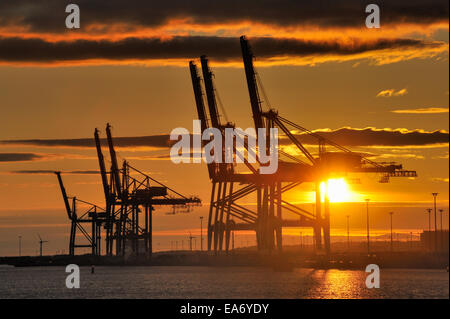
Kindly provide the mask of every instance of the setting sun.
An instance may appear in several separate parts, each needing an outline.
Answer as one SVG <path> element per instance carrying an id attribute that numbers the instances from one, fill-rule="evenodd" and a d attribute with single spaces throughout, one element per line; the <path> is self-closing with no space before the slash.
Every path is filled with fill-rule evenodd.
<path id="1" fill-rule="evenodd" d="M 350 201 L 352 196 L 347 183 L 343 177 L 338 179 L 329 179 L 326 183 L 322 181 L 320 185 L 321 195 L 321 200 L 324 201 L 324 197 L 326 192 L 328 192 L 330 202 L 346 202 Z"/>

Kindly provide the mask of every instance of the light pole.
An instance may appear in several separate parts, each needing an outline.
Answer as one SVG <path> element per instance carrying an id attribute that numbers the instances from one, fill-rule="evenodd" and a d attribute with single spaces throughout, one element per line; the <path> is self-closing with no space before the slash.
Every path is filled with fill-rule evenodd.
<path id="1" fill-rule="evenodd" d="M 365 199 L 366 203 L 366 211 L 367 229 L 367 250 L 369 256 L 370 254 L 370 240 L 369 223 L 369 205 L 370 199 L 366 198 L 368 199 Z"/>
<path id="2" fill-rule="evenodd" d="M 436 201 L 438 193 L 432 193 L 434 200 L 434 222 L 435 226 L 434 228 L 435 232 L 434 237 L 435 238 L 434 245 L 435 250 L 437 250 L 438 243 L 437 242 L 437 216 Z"/>
<path id="3" fill-rule="evenodd" d="M 347 241 L 348 251 L 350 248 L 350 233 L 349 220 L 350 216 L 348 215 L 346 216 L 347 220 Z"/>
<path id="4" fill-rule="evenodd" d="M 303 232 L 300 232 L 300 247 L 302 250 L 304 246 L 303 239 Z"/>
<path id="5" fill-rule="evenodd" d="M 410 232 L 410 248 L 414 247 L 413 246 L 413 234 L 414 233 Z"/>
<path id="6" fill-rule="evenodd" d="M 19 242 L 19 258 L 21 255 L 21 242 L 22 236 L 18 236 Z"/>
<path id="7" fill-rule="evenodd" d="M 443 226 L 443 220 L 442 216 L 443 212 L 443 209 L 439 209 L 440 215 L 440 234 L 439 238 L 440 236 L 439 242 L 442 247 L 445 245 L 443 245 L 444 241 Z"/>
<path id="8" fill-rule="evenodd" d="M 449 226 L 449 223 L 446 224 L 448 224 L 447 227 L 447 231 L 450 227 Z M 447 209 L 447 214 L 449 212 Z M 448 218 L 447 217 L 447 219 L 448 219 Z"/>
<path id="9" fill-rule="evenodd" d="M 426 209 L 426 210 L 428 214 L 428 231 L 431 232 L 431 213 L 432 209 L 430 208 Z"/>
<path id="10" fill-rule="evenodd" d="M 203 251 L 203 226 L 202 228 L 203 220 L 203 216 L 200 216 L 201 228 L 201 245 L 200 243 L 201 247 L 201 251 Z"/>
<path id="11" fill-rule="evenodd" d="M 435 231 L 437 231 L 437 215 L 436 204 L 436 200 L 438 193 L 432 193 L 434 200 L 434 217 Z"/>
<path id="12" fill-rule="evenodd" d="M 394 214 L 393 212 L 389 212 L 390 216 L 390 235 L 391 247 L 391 251 L 393 251 L 393 214 Z"/>
<path id="13" fill-rule="evenodd" d="M 235 233 L 233 229 L 232 234 L 232 249 L 234 252 L 235 246 Z"/>

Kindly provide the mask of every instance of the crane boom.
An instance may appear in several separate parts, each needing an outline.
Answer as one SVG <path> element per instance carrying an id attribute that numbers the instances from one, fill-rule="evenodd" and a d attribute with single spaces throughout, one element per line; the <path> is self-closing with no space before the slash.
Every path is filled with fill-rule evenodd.
<path id="1" fill-rule="evenodd" d="M 73 216 L 72 215 L 72 211 L 70 207 L 69 200 L 64 186 L 63 183 L 60 172 L 55 172 L 55 173 L 57 176 L 59 183 L 62 195 L 65 205 L 67 214 L 69 219 L 72 220 Z"/>
<path id="2" fill-rule="evenodd" d="M 109 123 L 107 123 L 106 129 L 108 144 L 109 147 L 112 166 L 112 170 L 113 178 L 116 189 L 116 191 L 119 197 L 121 197 L 122 192 L 121 191 L 121 184 L 119 171 L 116 153 L 114 149 L 114 148 L 111 131 L 111 127 Z"/>
<path id="3" fill-rule="evenodd" d="M 197 67 L 193 61 L 190 61 L 189 63 L 192 82 L 193 88 L 199 120 L 201 121 L 201 125 L 202 131 L 206 130 L 209 126 L 205 109 L 202 90 L 200 82 L 200 76 L 199 78 Z"/>
<path id="4" fill-rule="evenodd" d="M 104 159 L 103 154 L 101 148 L 101 144 L 99 134 L 99 130 L 95 129 L 94 135 L 97 152 L 99 163 L 100 172 L 106 201 L 108 203 L 110 195 L 110 193 L 107 176 L 106 168 Z"/>
<path id="5" fill-rule="evenodd" d="M 197 67 L 193 61 L 189 62 L 191 77 L 193 88 L 199 120 L 201 121 L 201 128 L 203 133 L 209 126 L 203 98 L 203 94 L 201 85 L 200 81 L 200 77 L 198 73 Z M 210 180 L 214 177 L 215 172 L 213 163 L 207 164 Z"/>
<path id="6" fill-rule="evenodd" d="M 264 128 L 260 98 L 259 97 L 258 89 L 256 80 L 256 76 L 253 64 L 253 59 L 254 57 L 249 44 L 245 36 L 241 36 L 240 39 L 242 54 L 245 70 L 247 83 L 250 99 L 255 127 L 255 129 Z"/>
<path id="7" fill-rule="evenodd" d="M 208 60 L 204 54 L 201 58 L 201 63 L 204 82 L 207 99 L 208 105 L 211 121 L 212 126 L 216 128 L 220 128 L 221 127 L 219 115 L 217 107 L 217 103 L 215 95 L 213 82 L 212 77 L 213 74 L 208 65 Z"/>

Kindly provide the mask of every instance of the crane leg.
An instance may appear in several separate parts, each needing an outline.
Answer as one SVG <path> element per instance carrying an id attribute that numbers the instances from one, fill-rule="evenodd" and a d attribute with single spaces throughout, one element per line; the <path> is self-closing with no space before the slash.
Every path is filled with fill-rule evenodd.
<path id="1" fill-rule="evenodd" d="M 76 226 L 76 221 L 74 220 L 72 220 L 71 225 L 70 239 L 69 248 L 69 254 L 72 256 L 76 255 L 75 254 L 75 244 Z"/>
<path id="2" fill-rule="evenodd" d="M 330 230 L 330 204 L 328 195 L 326 195 L 325 200 L 325 206 L 323 226 L 323 231 L 325 250 L 327 254 L 328 255 L 329 255 L 331 251 Z"/>
<path id="3" fill-rule="evenodd" d="M 227 203 L 226 221 L 225 223 L 226 243 L 225 242 L 226 250 L 227 255 L 229 250 L 230 236 L 230 216 L 232 200 L 233 188 L 233 182 L 230 183 L 229 194 L 229 199 Z"/>
<path id="4" fill-rule="evenodd" d="M 219 221 L 219 251 L 223 251 L 223 243 L 225 227 L 224 226 L 224 212 L 226 205 L 228 208 L 228 200 L 226 203 L 225 201 L 227 193 L 227 183 L 224 183 L 222 197 L 220 210 Z"/>
<path id="5" fill-rule="evenodd" d="M 208 220 L 207 235 L 207 239 L 208 251 L 211 251 L 212 241 L 213 234 L 212 233 L 212 216 L 214 204 L 215 192 L 216 186 L 216 182 L 213 182 L 212 184 L 211 197 L 210 203 Z"/>
<path id="6" fill-rule="evenodd" d="M 276 226 L 276 231 L 277 247 L 280 252 L 282 251 L 282 208 L 281 204 L 282 196 L 281 182 L 278 182 L 276 192 L 277 190 L 277 218 L 278 222 Z"/>

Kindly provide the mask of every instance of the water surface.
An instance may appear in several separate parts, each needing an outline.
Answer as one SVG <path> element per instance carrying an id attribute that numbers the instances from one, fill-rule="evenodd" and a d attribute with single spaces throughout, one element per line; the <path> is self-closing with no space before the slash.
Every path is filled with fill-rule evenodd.
<path id="1" fill-rule="evenodd" d="M 444 270 L 394 269 L 381 270 L 381 287 L 377 289 L 369 289 L 365 287 L 366 272 L 355 270 L 335 270 L 295 269 L 291 272 L 278 272 L 265 268 L 243 267 L 96 267 L 93 275 L 89 267 L 81 267 L 81 289 L 67 289 L 65 285 L 66 274 L 64 267 L 0 268 L 0 298 L 204 298 L 406 298 L 449 298 L 449 274 Z"/>

